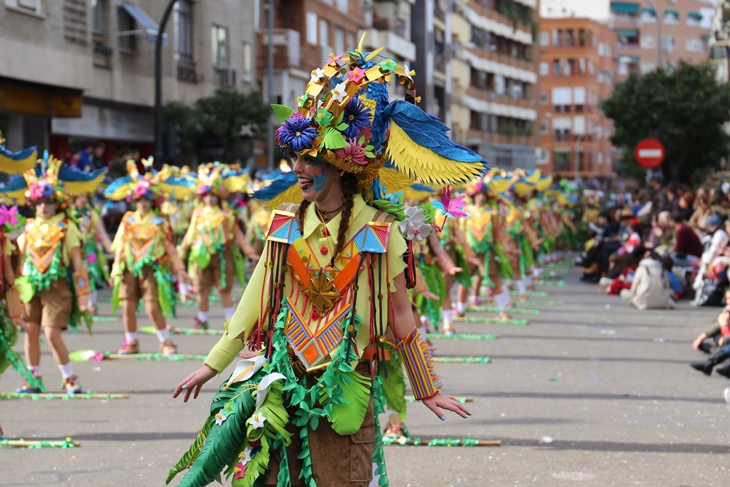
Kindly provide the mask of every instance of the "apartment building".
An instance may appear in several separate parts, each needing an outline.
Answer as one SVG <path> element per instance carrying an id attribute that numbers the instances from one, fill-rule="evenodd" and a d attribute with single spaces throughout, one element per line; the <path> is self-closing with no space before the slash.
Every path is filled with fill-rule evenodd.
<path id="1" fill-rule="evenodd" d="M 712 20 L 715 11 L 714 0 L 639 0 L 631 2 L 627 1 L 611 1 L 610 25 L 617 34 L 616 54 L 619 60 L 618 81 L 622 81 L 632 72 L 646 73 L 658 67 L 660 54 L 662 64 L 672 64 L 681 60 L 696 63 L 706 60 L 708 56 L 708 42 Z M 658 33 L 661 26 L 661 41 Z"/>
<path id="2" fill-rule="evenodd" d="M 539 123 L 540 151 L 537 163 L 542 172 L 559 177 L 591 179 L 605 179 L 615 176 L 614 152 L 609 138 L 613 129 L 612 121 L 605 117 L 600 110 L 600 101 L 610 97 L 613 88 L 618 65 L 614 47 L 617 41 L 617 33 L 604 24 L 585 18 L 562 18 L 542 18 L 540 25 L 539 43 L 540 47 Z"/>
<path id="3" fill-rule="evenodd" d="M 1 0 L 0 5 L 0 128 L 6 136 L 8 148 L 15 150 L 30 145 L 48 149 L 62 157 L 75 140 L 100 140 L 107 144 L 107 155 L 112 156 L 120 145 L 136 146 L 145 156 L 154 150 L 154 50 L 159 22 L 168 2 L 159 0 Z M 189 102 L 212 94 L 221 86 L 245 91 L 255 87 L 254 62 L 254 0 L 178 0 L 167 27 L 162 59 L 163 101 L 176 100 Z"/>
<path id="4" fill-rule="evenodd" d="M 415 0 L 411 8 L 413 41 L 416 45 L 417 55 L 415 64 L 417 92 L 422 96 L 422 107 L 428 111 L 438 115 L 452 128 L 451 135 L 453 140 L 476 151 L 489 160 L 492 166 L 509 169 L 534 167 L 538 142 L 536 127 L 537 113 L 537 80 L 538 53 L 534 45 L 538 19 L 538 0 Z"/>

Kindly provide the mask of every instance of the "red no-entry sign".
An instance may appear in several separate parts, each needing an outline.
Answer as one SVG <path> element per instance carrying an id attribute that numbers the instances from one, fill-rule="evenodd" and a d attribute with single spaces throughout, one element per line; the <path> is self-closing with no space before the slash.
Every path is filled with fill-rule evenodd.
<path id="1" fill-rule="evenodd" d="M 663 161 L 665 157 L 665 149 L 663 145 L 659 140 L 651 138 L 646 138 L 638 143 L 635 149 L 635 158 L 639 164 L 646 168 L 651 169 L 658 167 Z"/>

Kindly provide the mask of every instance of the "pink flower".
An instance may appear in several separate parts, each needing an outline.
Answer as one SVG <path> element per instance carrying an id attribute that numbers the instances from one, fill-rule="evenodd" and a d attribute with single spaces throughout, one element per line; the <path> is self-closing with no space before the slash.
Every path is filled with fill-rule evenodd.
<path id="1" fill-rule="evenodd" d="M 42 198 L 43 194 L 43 189 L 42 185 L 38 183 L 34 183 L 28 190 L 30 199 L 38 199 Z"/>
<path id="2" fill-rule="evenodd" d="M 363 147 L 358 144 L 354 139 L 351 139 L 349 145 L 344 148 L 335 151 L 335 155 L 340 158 L 349 163 L 364 166 L 368 165 L 368 159 Z"/>
<path id="3" fill-rule="evenodd" d="M 242 479 L 245 475 L 246 469 L 247 471 L 247 466 L 242 463 L 243 462 L 239 462 L 235 465 L 234 472 L 235 472 L 234 477 L 236 479 Z"/>
<path id="4" fill-rule="evenodd" d="M 92 356 L 91 360 L 95 362 L 99 362 L 104 360 L 105 358 L 103 353 L 101 352 L 97 352 Z"/>
<path id="5" fill-rule="evenodd" d="M 96 254 L 94 253 L 90 253 L 87 258 L 87 261 L 90 263 L 94 263 L 98 262 L 98 258 Z"/>
<path id="6" fill-rule="evenodd" d="M 349 74 L 349 80 L 357 84 L 359 84 L 365 76 L 365 71 L 362 69 L 358 68 L 354 68 Z"/>

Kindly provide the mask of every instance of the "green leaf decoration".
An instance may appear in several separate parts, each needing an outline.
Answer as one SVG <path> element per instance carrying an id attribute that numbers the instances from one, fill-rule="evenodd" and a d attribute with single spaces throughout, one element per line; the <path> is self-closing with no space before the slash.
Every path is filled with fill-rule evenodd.
<path id="1" fill-rule="evenodd" d="M 375 158 L 375 154 L 372 152 L 368 151 L 365 153 L 367 157 L 372 159 Z"/>
<path id="2" fill-rule="evenodd" d="M 21 276 L 15 279 L 15 283 L 19 290 L 20 298 L 23 303 L 27 303 L 31 301 L 32 298 L 35 293 L 33 286 L 29 280 L 28 276 Z"/>
<path id="3" fill-rule="evenodd" d="M 383 379 L 383 390 L 388 409 L 395 411 L 399 414 L 401 421 L 406 422 L 406 402 L 405 398 L 406 392 L 405 376 L 403 370 L 402 360 L 400 352 L 390 349 L 390 359 L 388 362 L 388 376 Z"/>
<path id="4" fill-rule="evenodd" d="M 375 200 L 372 204 L 377 208 L 388 213 L 392 215 L 399 221 L 403 221 L 406 217 L 404 212 L 405 206 L 401 203 L 396 203 L 386 200 Z"/>
<path id="5" fill-rule="evenodd" d="M 232 487 L 254 487 L 256 480 L 265 475 L 268 469 L 270 457 L 270 448 L 269 441 L 265 438 L 261 438 L 261 450 L 257 452 L 253 458 L 246 464 L 246 471 L 244 476 L 240 479 L 233 479 L 232 483 Z M 246 442 L 246 448 L 248 448 L 248 442 Z"/>
<path id="6" fill-rule="evenodd" d="M 340 123 L 335 127 L 338 131 L 342 131 L 346 130 L 349 126 L 347 123 Z"/>
<path id="7" fill-rule="evenodd" d="M 347 146 L 347 142 L 343 135 L 339 131 L 334 128 L 329 128 L 324 131 L 322 144 L 326 149 L 334 150 L 343 148 Z"/>
<path id="8" fill-rule="evenodd" d="M 362 375 L 354 371 L 344 374 L 353 380 L 349 385 L 340 387 L 343 398 L 348 402 L 334 405 L 330 417 L 330 421 L 334 430 L 341 435 L 351 435 L 358 431 L 362 425 L 370 400 L 371 390 L 370 385 L 371 379 Z"/>
<path id="9" fill-rule="evenodd" d="M 171 469 L 166 480 L 166 485 L 170 483 L 177 474 L 189 468 L 197 458 L 210 431 L 213 422 L 213 418 L 209 417 L 193 443 L 189 449 L 178 462 L 173 469 Z"/>
<path id="10" fill-rule="evenodd" d="M 282 105 L 278 104 L 272 104 L 271 106 L 275 114 L 279 120 L 282 124 L 296 111 L 287 106 Z"/>

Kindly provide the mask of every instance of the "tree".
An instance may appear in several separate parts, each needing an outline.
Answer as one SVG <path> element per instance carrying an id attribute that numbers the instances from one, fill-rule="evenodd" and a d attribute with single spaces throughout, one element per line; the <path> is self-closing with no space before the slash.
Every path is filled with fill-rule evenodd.
<path id="1" fill-rule="evenodd" d="M 241 131 L 247 126 L 256 137 L 266 132 L 271 108 L 264 103 L 258 92 L 242 93 L 228 89 L 218 89 L 213 96 L 199 99 L 191 105 L 178 102 L 168 102 L 164 108 L 164 122 L 178 125 L 181 142 L 181 150 L 194 151 L 200 160 L 210 159 L 213 153 L 220 162 L 233 162 L 237 157 L 245 137 Z"/>
<path id="2" fill-rule="evenodd" d="M 641 140 L 652 135 L 661 140 L 666 150 L 666 158 L 661 167 L 665 180 L 700 183 L 709 171 L 719 167 L 721 159 L 727 156 L 730 138 L 722 126 L 730 120 L 730 86 L 716 82 L 712 69 L 706 64 L 690 64 L 681 61 L 675 68 L 662 68 L 643 75 L 631 74 L 627 81 L 617 86 L 611 97 L 602 103 L 603 113 L 614 121 L 615 131 L 611 138 L 613 144 L 623 149 L 623 163 L 628 173 L 641 179 L 646 171 L 634 160 L 635 145 Z"/>

